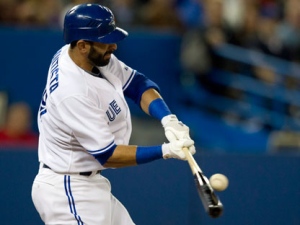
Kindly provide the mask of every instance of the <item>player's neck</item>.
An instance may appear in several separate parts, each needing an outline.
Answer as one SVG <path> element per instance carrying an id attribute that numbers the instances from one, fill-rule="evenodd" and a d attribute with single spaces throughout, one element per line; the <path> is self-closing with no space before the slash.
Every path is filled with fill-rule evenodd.
<path id="1" fill-rule="evenodd" d="M 69 48 L 68 53 L 73 62 L 79 67 L 88 72 L 92 72 L 94 66 L 87 62 L 86 61 L 84 57 L 77 52 L 75 51 L 77 50 L 70 49 Z"/>

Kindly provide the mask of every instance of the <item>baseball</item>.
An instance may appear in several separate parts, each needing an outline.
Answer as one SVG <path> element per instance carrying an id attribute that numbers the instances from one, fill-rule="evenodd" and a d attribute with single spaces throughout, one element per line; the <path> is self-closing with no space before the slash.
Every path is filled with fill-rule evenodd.
<path id="1" fill-rule="evenodd" d="M 211 185 L 214 190 L 219 191 L 223 191 L 228 187 L 228 183 L 229 183 L 228 179 L 225 175 L 221 174 L 217 173 L 219 174 L 215 174 L 211 176 L 209 180 Z"/>

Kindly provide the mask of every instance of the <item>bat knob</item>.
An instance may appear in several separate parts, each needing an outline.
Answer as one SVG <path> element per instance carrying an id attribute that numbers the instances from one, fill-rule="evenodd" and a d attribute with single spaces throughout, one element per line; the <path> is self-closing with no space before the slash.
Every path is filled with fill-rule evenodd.
<path id="1" fill-rule="evenodd" d="M 209 214 L 212 218 L 216 218 L 222 215 L 223 211 L 223 205 L 221 204 L 217 204 L 219 205 L 215 205 L 209 206 Z"/>

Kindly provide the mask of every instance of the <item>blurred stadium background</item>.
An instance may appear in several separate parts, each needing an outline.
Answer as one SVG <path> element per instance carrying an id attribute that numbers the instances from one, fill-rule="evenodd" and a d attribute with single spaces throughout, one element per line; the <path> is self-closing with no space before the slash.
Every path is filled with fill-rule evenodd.
<path id="1" fill-rule="evenodd" d="M 50 61 L 54 53 L 63 45 L 62 32 L 62 21 L 64 13 L 73 5 L 85 2 L 94 2 L 110 7 L 116 16 L 116 24 L 129 32 L 129 37 L 118 45 L 117 56 L 128 65 L 143 73 L 160 85 L 162 94 L 174 113 L 191 128 L 191 134 L 196 143 L 197 151 L 195 157 L 207 175 L 223 173 L 229 177 L 229 189 L 219 194 L 225 206 L 224 215 L 218 219 L 210 219 L 204 212 L 196 191 L 187 163 L 174 160 L 158 161 L 148 165 L 103 172 L 112 182 L 112 191 L 126 206 L 137 224 L 146 225 L 160 224 L 181 225 L 208 224 L 239 225 L 300 224 L 300 150 L 300 88 L 300 1 L 296 0 L 120 0 L 87 1 L 72 0 L 1 0 L 0 5 L 0 38 L 2 45 L 0 83 L 0 129 L 5 126 L 8 106 L 16 102 L 26 102 L 32 110 L 31 131 L 37 132 L 36 117 Z M 0 206 L 1 224 L 9 225 L 20 224 L 43 224 L 33 206 L 30 195 L 31 185 L 38 167 L 36 146 L 21 145 L 17 146 L 7 145 L 0 141 L 0 166 L 3 176 L 0 192 L 2 202 Z M 131 101 L 133 124 L 132 144 L 149 145 L 166 142 L 160 123 L 144 115 Z"/>

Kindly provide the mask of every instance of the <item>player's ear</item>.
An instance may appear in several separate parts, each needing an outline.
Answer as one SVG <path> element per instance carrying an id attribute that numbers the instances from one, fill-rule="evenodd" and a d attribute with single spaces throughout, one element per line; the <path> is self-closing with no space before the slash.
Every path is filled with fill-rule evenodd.
<path id="1" fill-rule="evenodd" d="M 76 45 L 80 52 L 84 53 L 89 52 L 91 45 L 89 42 L 83 40 L 79 40 Z"/>

